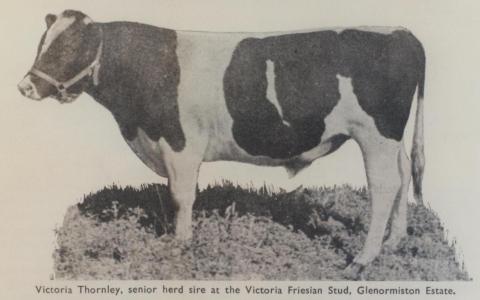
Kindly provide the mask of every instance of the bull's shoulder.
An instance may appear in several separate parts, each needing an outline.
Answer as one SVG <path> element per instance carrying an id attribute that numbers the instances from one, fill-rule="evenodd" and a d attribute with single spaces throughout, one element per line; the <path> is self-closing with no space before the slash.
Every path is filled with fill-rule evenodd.
<path id="1" fill-rule="evenodd" d="M 177 89 L 180 79 L 180 70 L 176 51 L 177 45 L 176 31 L 143 24 L 131 22 L 101 23 L 103 34 L 103 53 L 100 71 L 100 85 L 95 93 L 96 99 L 110 110 L 118 122 L 124 137 L 128 140 L 133 140 L 137 135 L 139 128 L 143 130 L 151 140 L 158 140 L 163 136 L 174 150 L 182 150 L 186 141 L 180 124 L 177 100 Z"/>

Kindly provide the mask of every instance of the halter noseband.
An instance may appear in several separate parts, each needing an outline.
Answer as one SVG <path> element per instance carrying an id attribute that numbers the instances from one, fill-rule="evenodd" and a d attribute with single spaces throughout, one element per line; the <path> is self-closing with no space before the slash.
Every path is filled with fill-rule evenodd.
<path id="1" fill-rule="evenodd" d="M 38 69 L 33 67 L 28 73 L 33 74 L 46 81 L 55 87 L 62 97 L 66 97 L 66 90 L 78 82 L 82 79 L 87 76 L 92 76 L 94 85 L 96 86 L 99 84 L 99 80 L 98 76 L 100 65 L 100 58 L 102 53 L 103 47 L 103 34 L 100 28 L 100 43 L 95 58 L 92 63 L 85 68 L 72 78 L 66 81 L 61 82 L 57 80 L 51 76 L 42 71 Z"/>

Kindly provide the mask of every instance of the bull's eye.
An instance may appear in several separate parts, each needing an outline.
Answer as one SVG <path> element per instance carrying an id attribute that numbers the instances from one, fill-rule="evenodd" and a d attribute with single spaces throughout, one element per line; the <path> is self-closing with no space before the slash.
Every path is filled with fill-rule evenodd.
<path id="1" fill-rule="evenodd" d="M 69 55 L 67 54 L 71 54 L 74 53 L 75 49 L 74 48 L 71 44 L 67 44 L 63 47 L 62 51 L 63 53 Z"/>

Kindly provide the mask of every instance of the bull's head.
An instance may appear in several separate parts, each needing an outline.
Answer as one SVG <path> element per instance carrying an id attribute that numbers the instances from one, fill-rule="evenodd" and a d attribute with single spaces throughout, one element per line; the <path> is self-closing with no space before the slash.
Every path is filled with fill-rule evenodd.
<path id="1" fill-rule="evenodd" d="M 43 35 L 39 44 L 35 61 L 32 68 L 18 85 L 19 91 L 28 98 L 36 100 L 41 100 L 47 97 L 52 97 L 63 103 L 72 102 L 80 95 L 89 84 L 98 84 L 98 70 L 100 66 L 100 59 L 103 44 L 101 28 L 86 15 L 77 11 L 68 10 L 58 15 L 48 14 L 45 18 L 47 29 Z"/>

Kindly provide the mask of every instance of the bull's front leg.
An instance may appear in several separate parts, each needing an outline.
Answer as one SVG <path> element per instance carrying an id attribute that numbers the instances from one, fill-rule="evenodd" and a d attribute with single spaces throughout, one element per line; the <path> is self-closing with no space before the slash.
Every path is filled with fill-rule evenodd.
<path id="1" fill-rule="evenodd" d="M 175 217 L 175 231 L 178 238 L 183 239 L 189 239 L 192 234 L 191 229 L 192 209 L 195 198 L 196 188 L 199 170 L 202 159 L 201 154 L 205 143 L 191 143 L 196 145 L 196 151 L 190 148 L 186 148 L 179 152 L 174 151 L 167 142 L 163 139 L 157 142 L 150 140 L 146 134 L 141 130 L 139 130 L 139 137 L 131 141 L 126 139 L 127 143 L 142 161 L 155 172 L 162 177 L 167 177 L 169 186 L 170 194 L 173 202 Z"/>
<path id="2" fill-rule="evenodd" d="M 174 207 L 175 218 L 174 216 L 175 232 L 176 238 L 183 240 L 191 239 L 192 235 L 192 210 L 195 199 L 197 182 L 201 160 L 193 156 L 177 155 L 167 162 L 168 182 L 170 192 Z"/>

